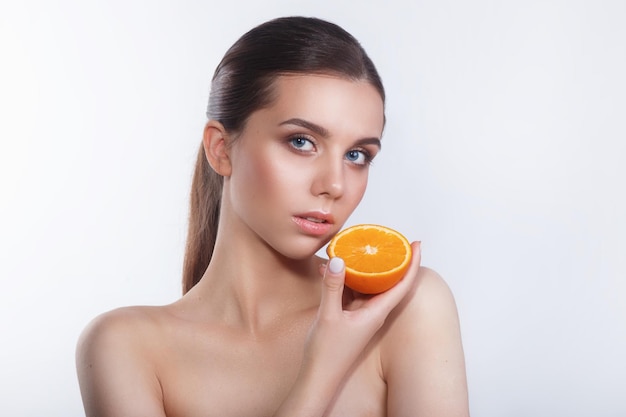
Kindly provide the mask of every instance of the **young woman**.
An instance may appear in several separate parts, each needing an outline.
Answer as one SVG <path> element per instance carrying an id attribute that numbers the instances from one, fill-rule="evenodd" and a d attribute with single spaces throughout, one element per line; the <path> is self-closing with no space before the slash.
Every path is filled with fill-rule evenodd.
<path id="1" fill-rule="evenodd" d="M 184 296 L 173 304 L 159 307 L 130 307 L 111 311 L 95 319 L 82 334 L 77 351 L 77 370 L 87 416 L 221 416 L 395 416 L 468 416 L 468 402 L 463 353 L 455 304 L 447 285 L 435 272 L 420 266 L 420 244 L 414 241 L 412 265 L 402 281 L 383 294 L 366 297 L 343 287 L 344 267 L 342 259 L 323 260 L 314 254 L 339 230 L 360 201 L 367 185 L 369 163 L 379 153 L 384 122 L 384 89 L 375 68 L 357 41 L 340 27 L 318 19 L 294 17 L 272 20 L 249 31 L 230 48 L 214 74 L 202 144 L 192 184 L 190 225 L 183 280 Z"/>

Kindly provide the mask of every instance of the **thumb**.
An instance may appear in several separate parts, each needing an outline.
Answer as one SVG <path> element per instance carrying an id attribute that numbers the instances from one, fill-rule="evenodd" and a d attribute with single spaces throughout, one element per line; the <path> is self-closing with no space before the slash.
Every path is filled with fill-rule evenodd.
<path id="1" fill-rule="evenodd" d="M 345 264 L 342 258 L 334 257 L 328 263 L 325 269 L 323 278 L 322 293 L 320 306 L 320 310 L 325 312 L 340 311 L 342 308 L 342 304 L 344 284 L 345 274 Z"/>

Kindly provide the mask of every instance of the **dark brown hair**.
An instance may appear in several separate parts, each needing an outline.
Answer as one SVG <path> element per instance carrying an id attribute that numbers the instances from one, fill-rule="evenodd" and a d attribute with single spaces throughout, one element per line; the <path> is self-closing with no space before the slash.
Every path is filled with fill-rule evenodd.
<path id="1" fill-rule="evenodd" d="M 273 99 L 272 90 L 273 82 L 279 75 L 296 74 L 329 74 L 355 80 L 366 80 L 378 90 L 384 103 L 385 93 L 381 80 L 374 65 L 357 40 L 343 29 L 335 24 L 315 18 L 303 17 L 283 17 L 266 22 L 254 28 L 245 34 L 228 50 L 216 69 L 212 81 L 207 112 L 208 119 L 219 121 L 229 133 L 236 135 L 242 131 L 249 116 L 255 111 L 270 105 Z M 211 168 L 204 154 L 204 149 L 200 145 L 192 183 L 189 225 L 183 272 L 183 293 L 189 291 L 202 277 L 211 259 L 217 234 L 223 178 Z"/>

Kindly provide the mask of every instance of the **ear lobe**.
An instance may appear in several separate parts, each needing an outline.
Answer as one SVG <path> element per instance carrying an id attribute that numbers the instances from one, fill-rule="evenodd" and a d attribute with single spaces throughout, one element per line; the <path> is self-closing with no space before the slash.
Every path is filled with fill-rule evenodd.
<path id="1" fill-rule="evenodd" d="M 222 124 L 213 120 L 209 120 L 205 126 L 203 137 L 203 145 L 206 158 L 210 165 L 216 173 L 226 177 L 231 175 L 231 163 L 228 151 L 227 134 Z"/>

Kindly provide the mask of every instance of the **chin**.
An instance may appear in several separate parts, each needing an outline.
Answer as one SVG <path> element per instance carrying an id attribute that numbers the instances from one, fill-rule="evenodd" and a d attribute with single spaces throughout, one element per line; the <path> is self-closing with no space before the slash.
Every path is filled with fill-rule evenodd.
<path id="1" fill-rule="evenodd" d="M 293 242 L 278 246 L 273 246 L 274 250 L 286 258 L 299 261 L 303 261 L 315 257 L 317 253 L 330 239 L 330 238 L 325 239 L 308 237 L 303 241 L 299 239 L 298 242 Z"/>

